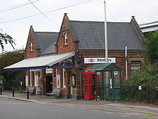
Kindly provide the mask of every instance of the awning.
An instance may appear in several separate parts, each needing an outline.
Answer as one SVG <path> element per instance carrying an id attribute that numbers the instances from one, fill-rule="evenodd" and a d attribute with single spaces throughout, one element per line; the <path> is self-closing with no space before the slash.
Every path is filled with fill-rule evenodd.
<path id="1" fill-rule="evenodd" d="M 122 69 L 120 68 L 115 64 L 113 63 L 105 63 L 103 64 L 95 64 L 89 67 L 90 68 L 85 71 L 97 71 L 95 72 L 99 71 L 97 72 L 108 71 L 119 71 Z"/>
<path id="2" fill-rule="evenodd" d="M 40 57 L 32 58 L 25 59 L 12 65 L 8 66 L 4 68 L 5 71 L 18 70 L 22 70 L 37 69 L 41 69 L 48 68 L 55 64 L 67 59 L 73 56 L 74 56 L 74 52 L 71 52 L 69 53 L 56 54 L 49 56 L 44 56 Z"/>

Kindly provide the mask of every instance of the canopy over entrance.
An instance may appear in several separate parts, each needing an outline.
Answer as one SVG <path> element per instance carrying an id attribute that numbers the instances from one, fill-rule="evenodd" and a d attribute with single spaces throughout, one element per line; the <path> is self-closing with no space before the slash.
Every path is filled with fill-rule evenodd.
<path id="1" fill-rule="evenodd" d="M 22 70 L 37 69 L 43 69 L 53 67 L 53 65 L 54 65 L 60 62 L 64 61 L 64 63 L 59 63 L 62 64 L 63 67 L 69 67 L 65 65 L 68 64 L 72 64 L 68 66 L 73 67 L 74 67 L 73 63 L 73 59 L 72 59 L 69 58 L 73 57 L 71 56 L 74 56 L 74 52 L 70 52 L 70 53 L 57 54 L 49 56 L 38 57 L 34 58 L 25 59 L 12 65 L 8 66 L 4 68 L 5 71 L 18 70 Z M 70 59 L 68 60 L 66 59 Z"/>
<path id="2" fill-rule="evenodd" d="M 97 72 L 106 71 L 119 71 L 122 69 L 120 68 L 115 64 L 113 63 L 106 63 L 104 64 L 95 64 L 93 65 L 88 69 L 85 71 L 97 71 L 95 72 L 99 71 Z"/>

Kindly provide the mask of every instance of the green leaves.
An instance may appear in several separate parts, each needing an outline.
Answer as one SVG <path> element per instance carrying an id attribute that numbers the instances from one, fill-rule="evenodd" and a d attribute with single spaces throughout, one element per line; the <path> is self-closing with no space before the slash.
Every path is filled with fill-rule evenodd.
<path id="1" fill-rule="evenodd" d="M 24 59 L 24 51 L 20 50 L 17 51 L 7 52 L 3 54 L 0 55 L 0 76 L 4 75 L 3 76 L 3 78 L 7 80 L 4 81 L 4 88 L 7 89 L 11 88 L 13 83 L 14 82 L 20 79 L 22 80 L 24 76 L 24 75 L 23 71 L 4 71 L 3 68 L 7 66 L 11 65 Z"/>
<path id="2" fill-rule="evenodd" d="M 135 73 L 132 75 L 130 77 L 125 83 L 127 84 L 134 85 L 140 85 L 144 86 L 151 85 L 158 83 L 158 62 L 151 64 L 149 63 L 141 67 L 140 71 Z"/>
<path id="3" fill-rule="evenodd" d="M 149 34 L 147 38 L 146 40 L 145 38 L 145 44 L 146 52 L 146 56 L 149 62 L 153 63 L 158 62 L 158 32 L 154 32 L 154 33 Z"/>
<path id="4" fill-rule="evenodd" d="M 6 45 L 7 44 L 9 43 L 12 47 L 14 50 L 14 47 L 15 43 L 13 38 L 9 35 L 0 33 L 0 43 L 2 51 L 4 51 L 4 41 Z"/>

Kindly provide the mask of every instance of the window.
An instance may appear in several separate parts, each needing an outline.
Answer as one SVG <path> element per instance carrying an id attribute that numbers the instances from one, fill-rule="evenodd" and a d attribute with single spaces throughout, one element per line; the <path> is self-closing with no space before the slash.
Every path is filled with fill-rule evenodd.
<path id="1" fill-rule="evenodd" d="M 60 79 L 60 75 L 56 75 L 56 82 L 57 88 L 60 88 L 61 86 Z"/>
<path id="2" fill-rule="evenodd" d="M 131 61 L 131 70 L 133 71 L 137 71 L 141 68 L 140 67 L 141 62 L 139 61 Z"/>
<path id="3" fill-rule="evenodd" d="M 38 86 L 38 75 L 35 75 L 35 81 L 34 79 L 35 83 L 34 81 L 35 86 Z"/>
<path id="4" fill-rule="evenodd" d="M 68 43 L 68 37 L 67 33 L 64 33 L 64 45 L 67 45 Z"/>
<path id="5" fill-rule="evenodd" d="M 30 70 L 30 86 L 34 86 L 34 76 L 35 78 L 34 70 Z"/>
<path id="6" fill-rule="evenodd" d="M 27 76 L 26 74 L 25 79 L 25 86 L 29 86 L 28 74 Z"/>
<path id="7" fill-rule="evenodd" d="M 65 75 L 66 72 L 64 68 L 63 69 L 63 87 L 65 88 L 66 87 L 66 83 L 65 78 L 66 80 Z"/>
<path id="8" fill-rule="evenodd" d="M 56 71 L 55 75 L 56 73 L 56 87 L 59 88 L 61 87 L 61 81 L 60 83 L 61 78 L 60 75 L 57 74 L 61 72 L 58 71 L 60 70 L 56 68 L 55 73 Z"/>

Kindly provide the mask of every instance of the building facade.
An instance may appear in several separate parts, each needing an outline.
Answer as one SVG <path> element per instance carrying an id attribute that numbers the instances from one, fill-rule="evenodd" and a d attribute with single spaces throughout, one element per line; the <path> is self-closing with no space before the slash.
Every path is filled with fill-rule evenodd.
<path id="1" fill-rule="evenodd" d="M 74 98 L 76 99 L 83 98 L 84 92 L 83 88 L 84 84 L 84 74 L 85 70 L 94 64 L 101 63 L 105 63 L 105 49 L 104 26 L 104 22 L 88 21 L 79 21 L 69 20 L 68 16 L 65 12 L 59 33 L 42 33 L 34 32 L 33 27 L 30 27 L 28 38 L 25 51 L 25 58 L 29 59 L 33 57 L 39 61 L 38 59 L 43 60 L 45 57 L 50 59 L 52 57 L 51 61 L 46 60 L 47 64 L 43 65 L 33 66 L 31 64 L 26 72 L 26 86 L 32 90 L 35 89 L 35 94 L 46 94 L 52 90 L 56 88 L 60 89 L 60 96 L 63 98 Z M 130 22 L 107 22 L 107 28 L 108 50 L 108 63 L 114 63 L 122 69 L 122 80 L 127 80 L 131 73 L 137 71 L 140 67 L 143 62 L 144 52 L 144 43 L 143 45 L 144 36 L 139 27 L 134 17 L 133 16 Z M 15 65 L 10 67 L 6 67 L 6 69 L 17 69 Z M 33 61 L 34 59 L 29 62 Z"/>

